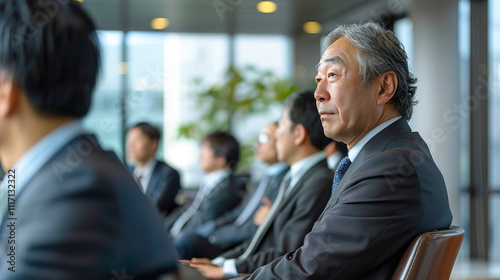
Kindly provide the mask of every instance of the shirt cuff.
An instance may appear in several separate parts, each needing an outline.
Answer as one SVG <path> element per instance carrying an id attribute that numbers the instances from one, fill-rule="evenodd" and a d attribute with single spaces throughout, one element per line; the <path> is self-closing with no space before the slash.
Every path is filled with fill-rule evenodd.
<path id="1" fill-rule="evenodd" d="M 225 262 L 226 258 L 222 257 L 218 257 L 216 258 L 211 261 L 212 263 L 213 264 L 220 267 L 223 266 L 224 262 Z"/>
<path id="2" fill-rule="evenodd" d="M 235 259 L 228 259 L 230 260 L 225 260 L 223 266 L 223 271 L 224 275 L 228 278 L 230 277 L 234 277 L 238 276 L 238 273 L 235 262 Z"/>

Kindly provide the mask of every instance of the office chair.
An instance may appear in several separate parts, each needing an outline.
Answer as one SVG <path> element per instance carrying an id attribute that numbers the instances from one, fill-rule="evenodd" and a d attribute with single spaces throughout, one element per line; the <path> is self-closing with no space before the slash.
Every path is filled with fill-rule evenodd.
<path id="1" fill-rule="evenodd" d="M 449 229 L 422 233 L 415 238 L 406 250 L 397 267 L 393 275 L 392 280 L 408 280 L 423 279 L 427 280 L 438 279 L 449 279 L 450 275 L 458 253 L 465 233 L 462 228 L 451 225 Z"/>

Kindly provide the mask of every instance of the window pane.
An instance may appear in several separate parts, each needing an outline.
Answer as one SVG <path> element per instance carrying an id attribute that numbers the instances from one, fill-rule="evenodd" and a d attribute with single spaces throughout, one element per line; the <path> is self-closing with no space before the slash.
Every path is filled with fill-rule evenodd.
<path id="1" fill-rule="evenodd" d="M 458 24 L 459 32 L 459 57 L 460 61 L 459 74 L 460 75 L 459 84 L 461 100 L 470 100 L 470 90 L 470 8 L 470 0 L 459 0 L 459 20 Z M 469 115 L 462 115 L 460 125 L 460 139 L 461 137 L 460 146 L 460 182 L 462 190 L 470 188 L 470 128 Z M 468 216 L 469 216 L 469 213 L 464 213 Z M 467 105 L 461 104 L 462 107 Z"/>
<path id="2" fill-rule="evenodd" d="M 163 130 L 164 98 L 164 49 L 165 33 L 153 32 L 130 32 L 127 36 L 126 40 L 128 49 L 128 71 L 129 77 L 128 82 L 128 96 L 126 104 L 127 120 L 127 128 L 139 122 L 147 122 Z M 160 144 L 156 156 L 159 160 L 163 160 L 163 145 Z"/>
<path id="3" fill-rule="evenodd" d="M 281 35 L 237 35 L 234 37 L 235 43 L 235 64 L 237 67 L 254 66 L 258 69 L 274 72 L 274 74 L 284 78 L 290 75 L 292 70 L 291 61 L 291 45 L 288 37 Z"/>
<path id="4" fill-rule="evenodd" d="M 490 245 L 489 249 L 490 259 L 491 262 L 500 262 L 500 224 L 498 221 L 498 213 L 500 213 L 500 194 L 495 194 L 490 197 L 489 204 L 489 220 L 490 230 L 489 234 L 490 238 Z"/>
<path id="5" fill-rule="evenodd" d="M 403 45 L 408 56 L 408 63 L 410 68 L 414 67 L 413 66 L 413 23 L 411 18 L 408 17 L 398 20 L 394 23 L 394 31 L 396 35 Z"/>
<path id="6" fill-rule="evenodd" d="M 120 95 L 121 87 L 121 46 L 123 37 L 123 33 L 119 31 L 98 31 L 97 34 L 100 42 L 101 50 L 101 71 L 93 97 L 91 109 L 84 121 L 84 126 L 95 134 L 104 149 L 112 150 L 116 152 L 119 157 L 122 157 L 121 120 Z"/>
<path id="7" fill-rule="evenodd" d="M 489 133 L 490 137 L 489 142 L 490 155 L 489 162 L 489 178 L 490 184 L 493 189 L 500 189 L 500 160 L 500 127 L 497 122 L 500 118 L 500 15 L 498 12 L 500 9 L 500 1 L 488 1 L 489 19 Z"/>
<path id="8" fill-rule="evenodd" d="M 235 43 L 235 66 L 242 69 L 248 66 L 254 67 L 258 70 L 271 72 L 275 77 L 283 79 L 292 80 L 292 45 L 289 37 L 282 35 L 255 35 L 239 34 L 234 37 Z M 244 115 L 237 118 L 233 128 L 235 136 L 247 147 L 255 147 L 254 138 L 255 140 L 260 130 L 271 122 L 279 120 L 282 109 L 280 105 L 275 105 L 267 111 L 249 117 Z M 254 178 L 259 178 L 259 174 L 265 169 L 265 164 L 258 161 L 254 161 L 251 167 Z M 250 74 L 245 77 L 252 79 Z M 248 74 L 245 70 L 242 74 Z"/>
<path id="9" fill-rule="evenodd" d="M 489 73 L 489 136 L 489 176 L 490 188 L 500 190 L 500 127 L 497 122 L 500 118 L 500 15 L 498 12 L 500 9 L 500 1 L 488 1 L 489 21 Z M 489 215 L 490 235 L 490 259 L 494 261 L 500 261 L 500 225 L 498 222 L 498 213 L 500 213 L 500 195 L 497 194 L 490 197 L 490 210 Z"/>
<path id="10" fill-rule="evenodd" d="M 190 34 L 168 33 L 165 38 L 164 45 L 164 76 L 165 80 L 164 87 L 164 136 L 165 158 L 181 172 L 181 179 L 184 187 L 197 187 L 201 181 L 202 173 L 198 165 L 198 157 L 199 144 L 196 140 L 178 139 L 178 128 L 182 124 L 198 120 L 200 115 L 199 109 L 202 104 L 197 104 L 194 95 L 199 91 L 220 82 L 229 65 L 228 55 L 229 51 L 229 36 L 222 34 Z"/>

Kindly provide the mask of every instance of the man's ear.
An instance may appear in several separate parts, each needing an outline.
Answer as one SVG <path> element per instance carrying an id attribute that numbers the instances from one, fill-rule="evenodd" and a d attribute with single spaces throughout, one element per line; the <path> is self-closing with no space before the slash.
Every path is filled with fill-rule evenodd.
<path id="1" fill-rule="evenodd" d="M 228 166 L 228 164 L 226 158 L 223 156 L 216 156 L 214 160 L 215 160 L 215 165 L 219 168 L 223 168 Z"/>
<path id="2" fill-rule="evenodd" d="M 4 74 L 0 74 L 0 117 L 4 118 L 10 116 L 14 110 L 18 102 L 19 98 L 20 92 L 19 88 L 15 85 L 13 81 Z"/>
<path id="3" fill-rule="evenodd" d="M 382 105 L 386 104 L 391 100 L 395 93 L 397 89 L 398 85 L 398 81 L 396 73 L 393 71 L 389 71 L 382 74 L 382 75 L 377 78 L 377 81 L 380 86 L 379 88 L 379 92 L 377 98 L 377 105 Z"/>
<path id="4" fill-rule="evenodd" d="M 308 133 L 305 127 L 301 124 L 297 124 L 294 128 L 293 134 L 294 138 L 294 145 L 297 146 L 298 146 L 305 142 L 307 138 Z"/>
<path id="5" fill-rule="evenodd" d="M 151 144 L 152 151 L 154 154 L 157 150 L 159 146 L 159 140 L 153 140 Z"/>

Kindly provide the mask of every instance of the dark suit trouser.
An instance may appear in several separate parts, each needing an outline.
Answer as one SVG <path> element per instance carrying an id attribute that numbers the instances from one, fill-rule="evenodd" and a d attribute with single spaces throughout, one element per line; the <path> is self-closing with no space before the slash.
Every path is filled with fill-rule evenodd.
<path id="1" fill-rule="evenodd" d="M 180 259 L 203 258 L 208 258 L 213 259 L 227 250 L 231 249 L 231 247 L 217 246 L 212 244 L 205 238 L 192 231 L 190 231 L 183 234 L 174 240 L 174 245 L 177 250 L 179 254 Z"/>

